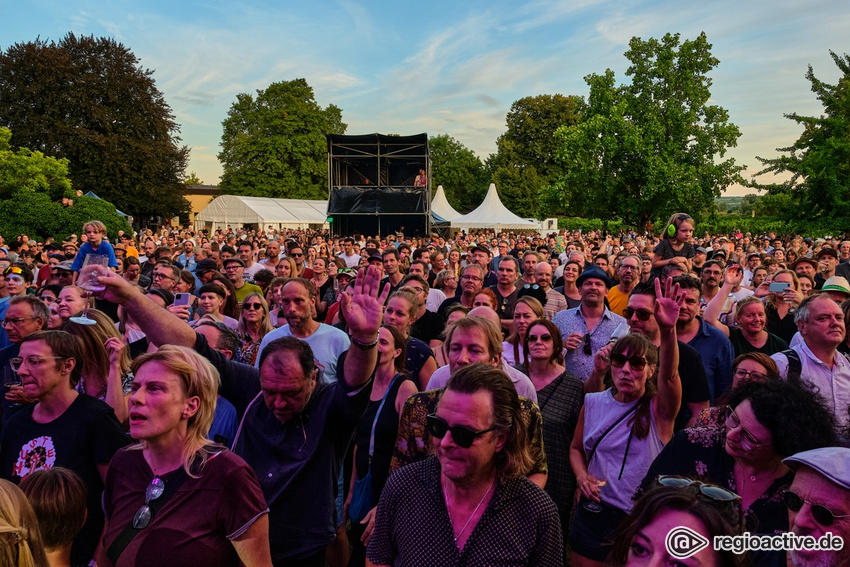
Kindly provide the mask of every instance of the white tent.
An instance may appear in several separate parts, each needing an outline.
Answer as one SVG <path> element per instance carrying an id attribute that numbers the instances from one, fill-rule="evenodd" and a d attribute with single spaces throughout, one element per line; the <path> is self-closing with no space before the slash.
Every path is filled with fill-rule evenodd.
<path id="1" fill-rule="evenodd" d="M 540 231 L 539 224 L 527 221 L 517 216 L 505 207 L 498 196 L 495 184 L 491 183 L 485 198 L 480 206 L 468 214 L 459 217 L 451 221 L 452 228 L 465 230 L 476 229 L 492 229 L 497 233 L 504 230 L 527 230 Z"/>
<path id="2" fill-rule="evenodd" d="M 276 228 L 319 228 L 326 227 L 327 213 L 327 200 L 280 199 L 230 195 L 221 195 L 213 200 L 195 216 L 195 228 L 206 228 L 211 230 L 231 224 L 236 225 L 254 224 L 266 229 L 270 224 Z"/>
<path id="3" fill-rule="evenodd" d="M 431 211 L 446 221 L 452 221 L 461 216 L 448 202 L 442 185 L 439 185 L 436 193 L 431 202 Z"/>

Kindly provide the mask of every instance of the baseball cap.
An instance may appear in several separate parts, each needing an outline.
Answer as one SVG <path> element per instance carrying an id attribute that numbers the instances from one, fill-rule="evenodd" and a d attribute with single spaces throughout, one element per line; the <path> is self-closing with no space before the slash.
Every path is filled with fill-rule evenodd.
<path id="1" fill-rule="evenodd" d="M 218 266 L 214 260 L 210 259 L 202 259 L 197 263 L 195 269 L 192 271 L 195 273 L 199 273 L 218 270 Z"/>
<path id="2" fill-rule="evenodd" d="M 73 261 L 69 260 L 66 260 L 61 262 L 57 265 L 57 269 L 70 272 L 73 271 L 72 268 Z"/>

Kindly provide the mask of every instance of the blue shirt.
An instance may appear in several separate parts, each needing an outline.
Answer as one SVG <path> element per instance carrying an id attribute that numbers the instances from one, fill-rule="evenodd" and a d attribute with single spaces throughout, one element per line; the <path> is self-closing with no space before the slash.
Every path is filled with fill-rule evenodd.
<path id="1" fill-rule="evenodd" d="M 696 317 L 700 322 L 700 329 L 691 341 L 686 343 L 699 352 L 704 366 L 710 393 L 710 402 L 712 406 L 716 405 L 717 397 L 730 390 L 732 386 L 732 367 L 735 356 L 731 341 L 718 329 L 705 322 L 701 317 Z"/>
<path id="2" fill-rule="evenodd" d="M 593 330 L 588 331 L 586 322 L 581 312 L 581 306 L 565 310 L 556 314 L 552 321 L 559 329 L 564 340 L 571 334 L 578 333 L 583 335 L 590 334 L 591 354 L 584 354 L 584 343 L 580 344 L 576 349 L 571 351 L 567 350 L 565 357 L 565 368 L 584 382 L 589 378 L 593 370 L 595 353 L 610 342 L 614 332 L 620 325 L 624 325 L 623 334 L 628 333 L 628 329 L 626 319 L 613 313 L 605 306 L 602 318 Z"/>
<path id="3" fill-rule="evenodd" d="M 91 254 L 107 256 L 108 258 L 108 265 L 116 269 L 118 266 L 112 245 L 103 240 L 95 251 L 89 242 L 85 242 L 80 248 L 76 256 L 72 265 L 72 271 L 79 272 L 83 265 L 85 257 Z"/>

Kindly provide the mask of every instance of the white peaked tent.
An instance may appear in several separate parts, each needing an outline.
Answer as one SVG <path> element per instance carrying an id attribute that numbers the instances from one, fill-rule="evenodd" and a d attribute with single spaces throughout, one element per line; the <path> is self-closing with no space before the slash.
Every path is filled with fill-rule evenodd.
<path id="1" fill-rule="evenodd" d="M 461 216 L 448 202 L 442 185 L 439 185 L 436 193 L 431 202 L 431 211 L 446 221 L 452 221 Z"/>
<path id="2" fill-rule="evenodd" d="M 280 228 L 319 228 L 326 225 L 327 215 L 327 201 L 318 200 L 280 199 L 230 195 L 221 195 L 213 200 L 194 217 L 196 228 L 208 228 L 215 229 L 229 224 L 236 225 L 255 224 L 264 228 L 270 225 Z"/>
<path id="3" fill-rule="evenodd" d="M 477 229 L 492 229 L 497 233 L 504 230 L 528 230 L 539 231 L 540 227 L 537 223 L 527 221 L 519 217 L 507 209 L 502 203 L 497 193 L 495 184 L 491 183 L 486 196 L 481 205 L 470 213 L 451 220 L 451 228 L 464 230 Z"/>

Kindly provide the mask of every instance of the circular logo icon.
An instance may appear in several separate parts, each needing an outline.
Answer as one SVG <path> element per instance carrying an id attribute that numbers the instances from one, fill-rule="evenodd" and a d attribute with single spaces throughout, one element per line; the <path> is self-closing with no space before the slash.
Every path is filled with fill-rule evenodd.
<path id="1" fill-rule="evenodd" d="M 665 539 L 665 545 L 668 552 L 671 556 L 677 559 L 685 559 L 692 556 L 708 546 L 710 542 L 700 534 L 685 526 L 680 526 L 671 530 L 667 535 Z"/>

